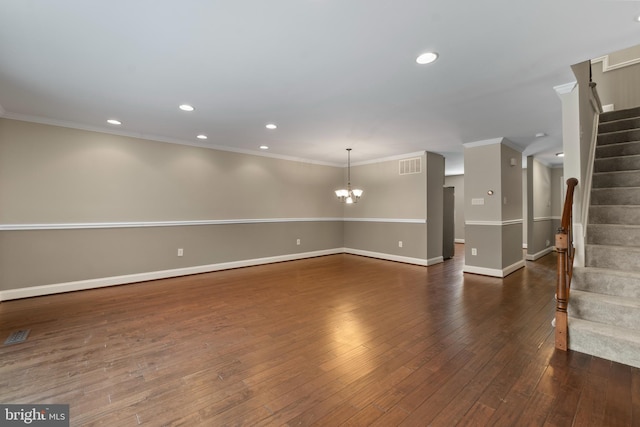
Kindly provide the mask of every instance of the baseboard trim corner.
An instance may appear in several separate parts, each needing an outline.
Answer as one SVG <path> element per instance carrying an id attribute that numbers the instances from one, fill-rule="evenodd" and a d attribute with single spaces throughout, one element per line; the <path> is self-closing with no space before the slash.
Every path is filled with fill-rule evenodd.
<path id="1" fill-rule="evenodd" d="M 509 266 L 502 269 L 494 269 L 482 267 L 467 265 L 465 264 L 463 268 L 463 273 L 469 273 L 482 275 L 494 277 L 503 278 L 514 272 L 519 269 L 525 267 L 525 260 L 521 260 Z"/>
<path id="2" fill-rule="evenodd" d="M 555 247 L 554 246 L 550 246 L 534 254 L 527 254 L 526 256 L 526 260 L 533 261 L 535 261 L 540 258 L 554 251 Z"/>

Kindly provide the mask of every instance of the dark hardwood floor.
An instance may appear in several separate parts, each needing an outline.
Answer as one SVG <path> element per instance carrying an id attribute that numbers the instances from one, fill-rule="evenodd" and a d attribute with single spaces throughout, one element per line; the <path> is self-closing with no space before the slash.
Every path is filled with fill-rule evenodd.
<path id="1" fill-rule="evenodd" d="M 27 342 L 0 347 L 0 403 L 70 403 L 71 425 L 137 426 L 182 425 L 188 426 L 253 425 L 500 426 L 640 426 L 640 370 L 579 353 L 555 351 L 551 320 L 554 314 L 555 254 L 551 254 L 503 279 L 461 273 L 464 255 L 458 244 L 456 258 L 428 268 L 349 255 L 339 255 L 0 303 L 0 343 L 14 330 L 31 328 Z"/>

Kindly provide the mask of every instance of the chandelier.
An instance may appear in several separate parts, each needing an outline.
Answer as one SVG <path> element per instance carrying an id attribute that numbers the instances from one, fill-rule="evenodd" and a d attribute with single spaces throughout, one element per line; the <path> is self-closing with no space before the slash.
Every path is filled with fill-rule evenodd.
<path id="1" fill-rule="evenodd" d="M 363 194 L 363 190 L 359 189 L 352 189 L 350 181 L 350 154 L 351 148 L 347 148 L 348 156 L 348 181 L 347 188 L 345 189 L 336 190 L 335 193 L 339 200 L 347 204 L 351 204 L 356 203 Z"/>

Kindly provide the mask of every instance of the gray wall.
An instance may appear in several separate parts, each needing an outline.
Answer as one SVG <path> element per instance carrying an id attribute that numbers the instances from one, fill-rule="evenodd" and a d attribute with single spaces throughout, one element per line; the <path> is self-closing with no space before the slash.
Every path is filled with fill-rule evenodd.
<path id="1" fill-rule="evenodd" d="M 341 168 L 207 149 L 4 119 L 0 119 L 0 223 L 34 223 L 189 220 L 214 219 L 336 217 L 342 216 L 342 205 L 336 202 L 333 190 L 343 184 Z"/>
<path id="2" fill-rule="evenodd" d="M 73 284 L 168 271 L 190 270 L 215 265 L 298 256 L 349 249 L 381 254 L 389 259 L 428 260 L 428 252 L 441 257 L 442 245 L 442 188 L 444 177 L 444 158 L 431 153 L 421 155 L 422 173 L 399 176 L 397 160 L 354 166 L 352 170 L 352 183 L 366 192 L 358 205 L 347 206 L 336 201 L 334 190 L 345 185 L 347 170 L 343 168 L 173 144 L 89 131 L 4 119 L 0 120 L 0 291 L 12 291 L 48 285 L 67 286 Z M 427 208 L 436 216 L 432 224 L 433 243 L 427 241 Z M 428 187 L 427 172 L 434 177 Z M 184 256 L 176 255 L 179 248 L 184 250 Z"/>
<path id="3" fill-rule="evenodd" d="M 521 153 L 513 148 L 509 140 L 502 139 L 478 143 L 466 144 L 464 153 L 465 163 L 465 271 L 497 276 L 503 276 L 524 265 L 522 250 L 522 170 Z M 472 199 L 483 199 L 485 204 L 474 204 Z M 477 254 L 473 255 L 473 248 L 477 249 Z"/>
<path id="4" fill-rule="evenodd" d="M 0 290 L 15 289 L 43 285 L 184 268 L 338 248 L 342 246 L 343 234 L 342 221 L 298 222 L 215 225 L 92 229 L 38 230 L 0 231 Z M 184 248 L 184 256 L 177 257 L 177 248 Z M 296 245 L 296 239 L 301 239 L 301 246 Z"/>
<path id="5" fill-rule="evenodd" d="M 464 175 L 445 176 L 445 186 L 455 188 L 455 237 L 456 241 L 463 244 L 465 240 L 465 219 L 464 204 L 465 198 L 464 179 Z"/>
<path id="6" fill-rule="evenodd" d="M 343 184 L 343 168 L 325 166 L 158 142 L 100 133 L 4 119 L 0 119 L 0 225 L 5 230 L 0 232 L 0 290 L 4 290 L 241 260 L 296 254 L 344 247 L 342 207 L 332 191 Z M 231 223 L 184 225 L 185 221 L 227 221 Z M 173 226 L 150 226 L 159 221 L 171 221 Z M 177 257 L 177 248 L 184 248 L 184 256 Z M 22 230 L 8 230 L 13 225 L 22 225 Z"/>
<path id="7" fill-rule="evenodd" d="M 399 160 L 391 160 L 368 164 L 352 166 L 351 175 L 352 186 L 363 189 L 364 193 L 362 198 L 357 204 L 344 206 L 344 246 L 348 248 L 403 257 L 427 260 L 427 230 L 425 222 L 427 215 L 427 158 L 426 153 L 420 156 L 422 167 L 420 173 L 399 175 Z M 398 245 L 402 241 L 402 248 Z"/>
<path id="8" fill-rule="evenodd" d="M 522 169 L 522 191 L 524 196 L 523 199 L 523 237 L 522 235 L 523 243 L 523 248 L 528 245 L 528 204 L 527 173 L 527 169 Z"/>
<path id="9" fill-rule="evenodd" d="M 392 218 L 413 219 L 426 217 L 426 154 L 421 155 L 422 173 L 399 175 L 399 160 L 391 160 L 361 165 L 354 165 L 351 169 L 351 178 L 352 186 L 363 189 L 364 195 L 358 203 L 350 206 L 344 205 L 344 218 Z M 348 179 L 344 170 L 344 182 Z"/>
<path id="10" fill-rule="evenodd" d="M 426 152 L 427 174 L 426 211 L 427 215 L 427 260 L 437 260 L 442 258 L 443 252 L 443 217 L 444 213 L 443 208 L 443 192 L 444 180 L 445 160 L 443 156 L 438 154 Z"/>
<path id="11" fill-rule="evenodd" d="M 527 259 L 534 260 L 550 251 L 554 243 L 554 239 L 552 215 L 552 178 L 551 169 L 536 160 L 531 156 L 527 156 L 527 204 Z"/>
<path id="12" fill-rule="evenodd" d="M 603 71 L 603 62 L 596 62 L 592 64 L 592 79 L 597 85 L 597 91 L 603 105 L 614 104 L 615 110 L 618 110 L 640 106 L 640 64 L 635 64 L 612 70 Z M 627 49 L 609 54 L 609 67 L 629 61 L 638 60 L 640 57 L 640 45 L 638 45 Z"/>
<path id="13" fill-rule="evenodd" d="M 551 170 L 551 205 L 552 229 L 554 236 L 560 226 L 562 212 L 564 200 L 565 188 L 564 182 L 565 180 L 563 167 L 553 167 Z M 554 240 L 553 244 L 555 244 Z"/>

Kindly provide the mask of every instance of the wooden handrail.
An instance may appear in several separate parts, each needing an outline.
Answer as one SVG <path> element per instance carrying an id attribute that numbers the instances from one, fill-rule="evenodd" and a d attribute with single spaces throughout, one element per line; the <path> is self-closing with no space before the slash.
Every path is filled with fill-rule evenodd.
<path id="1" fill-rule="evenodd" d="M 555 334 L 555 348 L 566 351 L 568 349 L 567 342 L 567 328 L 568 324 L 567 315 L 567 308 L 569 300 L 570 289 L 575 251 L 573 246 L 572 225 L 573 195 L 578 182 L 577 178 L 571 178 L 567 180 L 567 190 L 562 214 L 561 225 L 557 232 L 555 242 L 556 248 L 558 253 L 557 274 L 556 297 Z"/>

